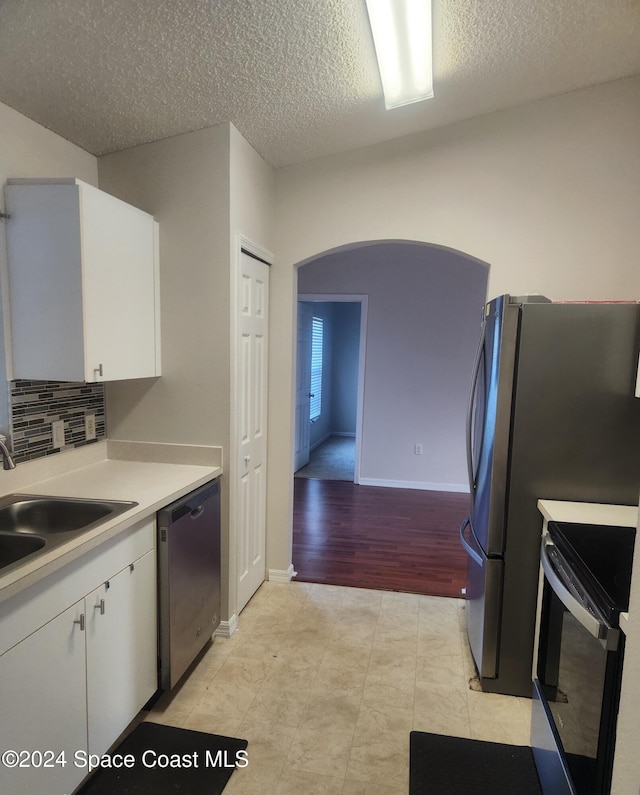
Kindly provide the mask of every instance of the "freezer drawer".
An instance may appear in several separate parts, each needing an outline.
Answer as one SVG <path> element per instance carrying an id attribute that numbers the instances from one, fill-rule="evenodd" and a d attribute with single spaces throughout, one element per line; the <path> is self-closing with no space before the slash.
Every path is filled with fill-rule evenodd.
<path id="1" fill-rule="evenodd" d="M 478 673 L 483 678 L 495 678 L 497 674 L 501 614 L 504 561 L 500 558 L 488 558 L 476 540 L 470 521 L 468 518 L 463 524 L 460 531 L 461 542 L 469 557 L 465 611 L 468 640 Z"/>

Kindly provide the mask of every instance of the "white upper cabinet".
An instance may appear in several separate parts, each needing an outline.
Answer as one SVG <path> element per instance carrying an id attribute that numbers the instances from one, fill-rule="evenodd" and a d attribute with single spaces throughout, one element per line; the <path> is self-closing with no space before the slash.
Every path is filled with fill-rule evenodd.
<path id="1" fill-rule="evenodd" d="M 152 216 L 78 179 L 52 180 L 9 180 L 5 189 L 7 211 L 10 217 L 6 224 L 13 367 L 13 378 L 95 382 L 160 376 L 158 225 Z"/>

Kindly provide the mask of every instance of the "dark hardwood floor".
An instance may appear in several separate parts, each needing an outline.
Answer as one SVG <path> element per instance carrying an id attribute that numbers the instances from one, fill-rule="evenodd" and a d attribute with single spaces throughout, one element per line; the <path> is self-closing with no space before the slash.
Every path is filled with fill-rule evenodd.
<path id="1" fill-rule="evenodd" d="M 468 494 L 361 486 L 349 482 L 295 478 L 294 483 L 293 559 L 297 580 L 302 581 L 444 596 L 459 597 L 466 584 L 466 556 L 459 542 L 459 528 L 468 511 Z"/>

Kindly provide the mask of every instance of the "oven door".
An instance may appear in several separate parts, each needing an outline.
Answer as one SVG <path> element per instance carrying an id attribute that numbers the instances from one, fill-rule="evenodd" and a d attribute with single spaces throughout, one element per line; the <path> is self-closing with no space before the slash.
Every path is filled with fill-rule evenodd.
<path id="1" fill-rule="evenodd" d="M 532 746 L 544 795 L 601 795 L 609 792 L 610 785 L 621 672 L 623 639 L 618 628 L 609 625 L 584 590 L 575 574 L 549 538 L 544 537 L 540 560 L 544 576 L 537 670 L 538 677 L 535 682 L 532 724 Z"/>

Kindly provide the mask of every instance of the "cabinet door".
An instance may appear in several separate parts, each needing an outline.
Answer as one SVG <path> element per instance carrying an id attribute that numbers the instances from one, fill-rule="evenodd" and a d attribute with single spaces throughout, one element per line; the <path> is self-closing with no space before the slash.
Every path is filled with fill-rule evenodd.
<path id="1" fill-rule="evenodd" d="M 91 186 L 81 184 L 81 216 L 85 351 L 85 380 L 90 381 L 138 378 L 158 375 L 156 364 L 156 309 L 157 273 L 155 225 L 151 216 Z"/>
<path id="2" fill-rule="evenodd" d="M 74 765 L 74 752 L 86 750 L 85 634 L 78 622 L 85 608 L 83 601 L 69 608 L 0 657 L 0 685 L 2 689 L 2 714 L 11 718 L 0 723 L 0 746 L 1 750 L 53 751 L 55 757 L 64 750 L 66 758 L 64 766 L 52 762 L 50 767 L 13 768 L 0 767 L 0 792 L 15 795 L 61 795 L 71 792 L 84 777 L 86 770 Z M 39 758 L 34 755 L 33 762 L 38 764 Z"/>
<path id="3" fill-rule="evenodd" d="M 14 377 L 74 381 L 116 380 L 160 376 L 158 225 L 150 215 L 78 180 L 63 180 L 44 183 L 30 180 L 6 186 L 6 197 L 11 223 L 7 225 L 7 245 L 12 334 Z"/>
<path id="4" fill-rule="evenodd" d="M 106 751 L 157 689 L 157 640 L 155 551 L 151 550 L 86 597 L 87 625 L 87 695 L 88 741 L 90 753 L 101 754 Z"/>
<path id="5" fill-rule="evenodd" d="M 74 183 L 61 184 L 28 184 L 8 185 L 5 190 L 10 222 L 6 226 L 9 299 L 13 356 L 13 378 L 30 379 L 81 381 L 84 377 L 84 346 L 79 191 Z"/>

